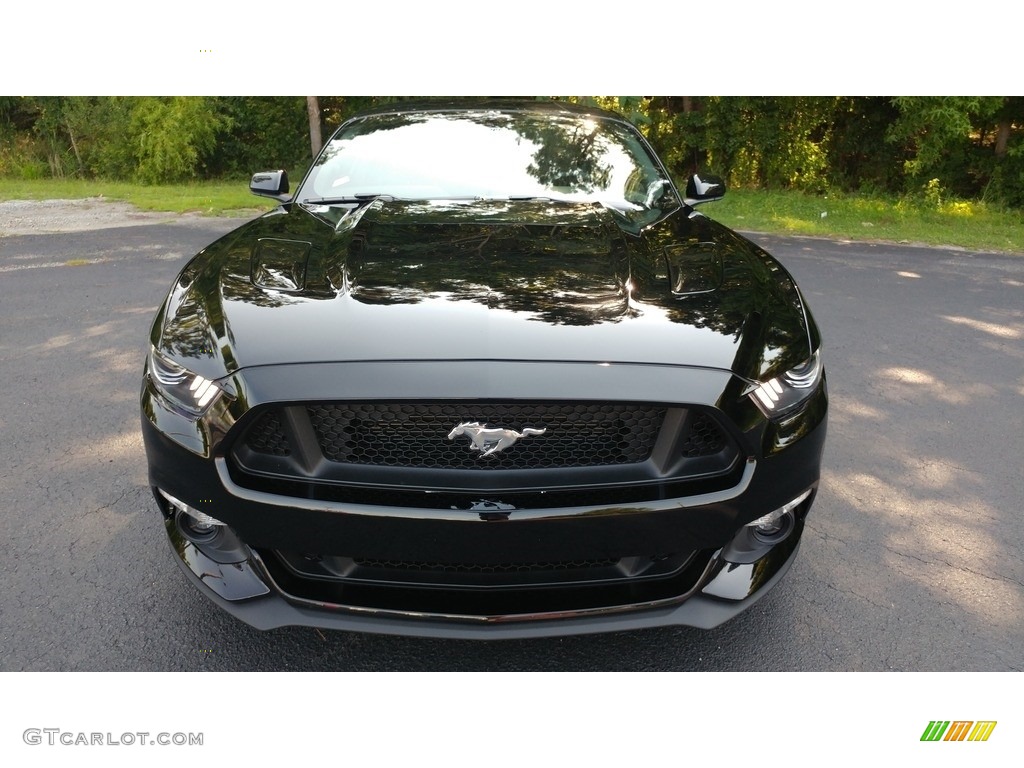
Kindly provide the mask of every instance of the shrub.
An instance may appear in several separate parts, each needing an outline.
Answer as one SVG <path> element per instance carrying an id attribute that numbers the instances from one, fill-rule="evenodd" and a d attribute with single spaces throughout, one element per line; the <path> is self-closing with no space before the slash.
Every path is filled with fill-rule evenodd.
<path id="1" fill-rule="evenodd" d="M 205 97 L 186 97 L 152 98 L 139 98 L 132 111 L 130 129 L 135 139 L 135 178 L 146 183 L 177 181 L 196 176 L 208 154 L 215 148 L 218 132 L 228 127 L 228 120 L 214 111 L 213 100 Z"/>

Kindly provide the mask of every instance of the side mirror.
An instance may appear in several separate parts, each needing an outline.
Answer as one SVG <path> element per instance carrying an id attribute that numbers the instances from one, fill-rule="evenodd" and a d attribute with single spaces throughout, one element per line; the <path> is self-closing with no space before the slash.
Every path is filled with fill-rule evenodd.
<path id="1" fill-rule="evenodd" d="M 692 206 L 702 203 L 721 199 L 727 190 L 723 178 L 709 174 L 699 175 L 695 174 L 688 180 L 684 201 L 687 205 Z"/>
<path id="2" fill-rule="evenodd" d="M 289 193 L 289 185 L 287 172 L 282 170 L 262 172 L 253 175 L 250 184 L 250 190 L 253 194 L 271 198 L 283 203 L 291 202 L 292 197 Z"/>

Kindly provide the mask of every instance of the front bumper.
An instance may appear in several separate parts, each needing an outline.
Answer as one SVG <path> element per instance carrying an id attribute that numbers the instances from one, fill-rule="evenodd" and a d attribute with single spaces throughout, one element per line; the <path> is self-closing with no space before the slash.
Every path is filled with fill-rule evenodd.
<path id="1" fill-rule="evenodd" d="M 826 394 L 823 386 L 799 418 L 790 418 L 783 427 L 762 421 L 749 430 L 747 447 L 755 445 L 737 468 L 737 483 L 726 489 L 683 498 L 578 507 L 518 510 L 490 516 L 472 511 L 376 506 L 284 497 L 235 485 L 218 444 L 231 427 L 219 428 L 217 414 L 207 423 L 181 424 L 148 385 L 143 390 L 143 433 L 149 458 L 150 484 L 227 523 L 233 544 L 226 549 L 187 540 L 175 522 L 174 510 L 159 496 L 173 549 L 185 573 L 207 596 L 231 614 L 259 629 L 298 625 L 374 633 L 485 639 L 570 635 L 677 625 L 712 628 L 745 610 L 777 582 L 793 563 L 813 493 L 798 509 L 790 535 L 771 545 L 736 547 L 745 524 L 817 486 L 825 429 Z M 677 571 L 631 583 L 512 590 L 508 585 L 434 590 L 414 584 L 377 587 L 304 577 L 288 567 L 288 553 L 336 553 L 356 551 L 381 560 L 415 559 L 448 562 L 472 551 L 484 551 L 497 563 L 529 557 L 535 560 L 587 560 L 607 556 L 611 547 L 622 553 L 688 552 Z M 258 394 L 259 379 L 235 383 L 242 411 L 268 399 Z M 702 371 L 690 383 L 714 395 L 726 386 L 718 372 Z M 298 395 L 311 400 L 326 396 L 313 391 Z M 538 398 L 562 395 L 547 391 L 529 393 Z"/>
<path id="2" fill-rule="evenodd" d="M 445 616 L 306 602 L 285 596 L 274 582 L 261 558 L 254 551 L 242 562 L 226 564 L 217 562 L 178 534 L 172 519 L 165 522 L 176 560 L 190 581 L 214 603 L 236 618 L 262 631 L 288 626 L 303 626 L 364 633 L 456 639 L 500 640 L 592 634 L 682 625 L 709 630 L 744 612 L 776 585 L 793 564 L 799 549 L 799 530 L 760 560 L 750 564 L 733 564 L 717 556 L 708 563 L 702 589 L 692 594 L 651 604 L 629 605 L 543 616 Z M 735 599 L 721 598 L 717 594 L 732 594 Z"/>

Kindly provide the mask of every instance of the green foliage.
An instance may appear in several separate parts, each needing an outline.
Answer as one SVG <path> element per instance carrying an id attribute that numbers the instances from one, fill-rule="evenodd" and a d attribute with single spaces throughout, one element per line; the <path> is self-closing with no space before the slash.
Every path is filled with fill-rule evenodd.
<path id="1" fill-rule="evenodd" d="M 135 177 L 147 183 L 183 180 L 197 175 L 205 159 L 215 147 L 218 132 L 229 126 L 229 119 L 213 111 L 213 100 L 202 97 L 147 98 L 140 98 L 133 106 L 130 125 L 130 134 L 136 142 L 135 153 L 136 160 Z"/>
<path id="2" fill-rule="evenodd" d="M 1017 206 L 1024 204 L 1024 97 L 899 97 L 892 100 L 899 113 L 887 131 L 887 141 L 907 149 L 904 165 L 906 189 L 913 190 L 933 178 L 950 194 L 961 198 L 987 200 Z M 1000 151 L 999 136 L 1002 131 L 1006 146 Z"/>
<path id="3" fill-rule="evenodd" d="M 23 179 L 37 179 L 48 178 L 50 174 L 49 169 L 36 142 L 31 136 L 0 133 L 0 177 Z"/>
<path id="4" fill-rule="evenodd" d="M 47 164 L 52 177 L 80 176 L 138 180 L 150 183 L 180 180 L 197 176 L 205 170 L 204 163 L 216 146 L 219 132 L 231 124 L 230 118 L 216 113 L 213 100 L 202 97 L 38 97 L 0 104 L 1 115 L 9 127 L 20 123 L 29 126 L 28 130 L 13 131 L 15 139 L 5 141 L 0 155 L 9 158 L 0 169 L 5 175 L 27 176 L 25 169 L 37 169 L 41 160 Z"/>
<path id="5" fill-rule="evenodd" d="M 827 165 L 824 149 L 830 126 L 832 100 L 819 98 L 754 98 L 712 99 L 709 108 L 713 112 L 714 128 L 707 137 L 710 162 L 714 162 L 717 154 L 728 160 L 724 170 L 735 183 L 745 186 L 773 187 L 823 191 L 828 186 L 825 173 Z"/>
<path id="6" fill-rule="evenodd" d="M 76 175 L 80 176 L 116 178 L 132 178 L 137 161 L 132 140 L 131 123 L 136 100 L 123 97 L 102 98 L 82 97 L 69 97 L 63 101 L 61 122 L 64 130 L 63 137 L 70 147 L 76 162 Z"/>
<path id="7" fill-rule="evenodd" d="M 1024 141 L 1018 141 L 1015 147 L 1009 150 L 1004 159 L 994 168 L 988 184 L 983 191 L 981 198 L 998 202 L 1014 208 L 1024 209 Z"/>
<path id="8" fill-rule="evenodd" d="M 942 199 L 945 192 L 938 178 L 932 178 L 923 187 L 923 197 L 925 205 L 936 210 L 941 209 L 942 205 Z"/>
<path id="9" fill-rule="evenodd" d="M 905 167 L 910 177 L 920 177 L 934 171 L 941 163 L 944 156 L 970 142 L 973 127 L 980 122 L 991 119 L 1001 106 L 1002 99 L 998 97 L 898 97 L 892 100 L 899 110 L 899 116 L 888 131 L 889 141 L 907 143 L 913 150 L 913 157 L 905 162 Z"/>
<path id="10" fill-rule="evenodd" d="M 973 200 L 1024 208 L 1024 97 L 688 97 L 594 96 L 565 98 L 618 111 L 642 130 L 677 179 L 701 170 L 722 174 L 733 188 L 788 189 L 818 193 L 844 191 L 904 196 L 928 205 L 928 183 L 935 178 L 942 202 Z M 286 168 L 295 179 L 310 162 L 309 129 L 304 97 L 7 97 L 0 97 L 0 176 L 11 178 L 68 177 L 142 180 L 151 183 L 197 178 L 241 178 L 263 168 Z M 361 96 L 357 97 L 319 96 L 324 138 L 346 118 L 363 109 L 403 101 L 403 97 Z"/>
<path id="11" fill-rule="evenodd" d="M 828 161 L 826 149 L 830 131 L 830 122 L 837 100 L 832 98 L 702 97 L 664 97 L 627 101 L 620 97 L 618 108 L 643 130 L 673 173 L 682 176 L 701 170 L 711 170 L 725 176 L 731 185 L 823 190 L 828 187 Z"/>
<path id="12" fill-rule="evenodd" d="M 215 110 L 226 119 L 230 127 L 220 134 L 215 152 L 207 160 L 207 169 L 212 176 L 222 177 L 248 178 L 255 171 L 282 168 L 291 172 L 300 167 L 307 167 L 311 162 L 308 122 L 305 97 L 221 97 L 215 100 Z"/>
<path id="13" fill-rule="evenodd" d="M 886 140 L 889 127 L 899 118 L 899 110 L 890 98 L 883 97 L 845 97 L 837 99 L 830 120 L 830 128 L 824 147 L 828 160 L 827 176 L 831 187 L 842 190 L 867 193 L 903 190 L 904 165 L 910 154 L 904 145 Z"/>

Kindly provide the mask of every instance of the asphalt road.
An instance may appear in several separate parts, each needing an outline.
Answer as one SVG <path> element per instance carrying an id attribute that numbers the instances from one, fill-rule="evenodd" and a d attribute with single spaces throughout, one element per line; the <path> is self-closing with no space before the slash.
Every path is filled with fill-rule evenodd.
<path id="1" fill-rule="evenodd" d="M 192 219 L 59 234 L 0 235 L 0 541 L 0 670 L 1024 670 L 1024 439 L 1024 258 L 945 250 L 753 236 L 788 265 L 802 287 L 822 328 L 832 402 L 823 481 L 796 564 L 779 586 L 749 612 L 713 631 L 670 629 L 562 639 L 500 642 L 438 641 L 286 629 L 261 633 L 227 617 L 194 590 L 174 563 L 147 484 L 136 397 L 149 323 L 173 277 L 189 256 L 239 221 Z"/>

